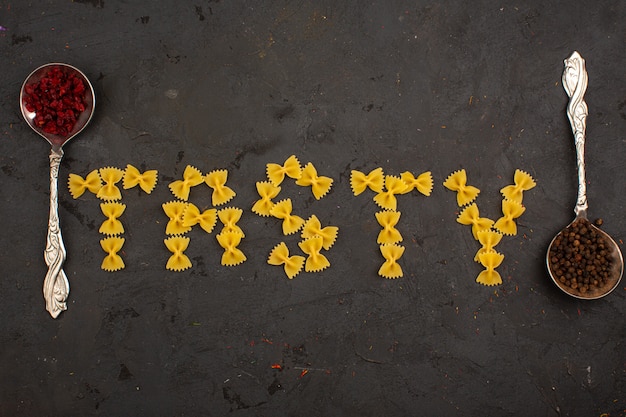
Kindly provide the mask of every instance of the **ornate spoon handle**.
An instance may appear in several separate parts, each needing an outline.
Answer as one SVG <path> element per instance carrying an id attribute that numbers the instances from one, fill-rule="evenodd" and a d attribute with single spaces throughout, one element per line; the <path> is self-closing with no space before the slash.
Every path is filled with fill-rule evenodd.
<path id="1" fill-rule="evenodd" d="M 568 59 L 564 60 L 565 67 L 562 79 L 563 86 L 570 99 L 567 109 L 567 113 L 574 136 L 577 159 L 578 177 L 578 192 L 577 203 L 574 211 L 578 217 L 586 217 L 586 213 L 588 206 L 587 202 L 584 151 L 585 143 L 586 121 L 588 113 L 587 105 L 584 100 L 584 95 L 586 91 L 588 82 L 588 77 L 585 66 L 585 61 L 576 50 Z"/>
<path id="2" fill-rule="evenodd" d="M 45 261 L 48 266 L 48 271 L 45 278 L 43 286 L 43 294 L 46 301 L 46 309 L 53 318 L 57 318 L 60 313 L 67 309 L 66 300 L 69 293 L 69 282 L 62 268 L 66 257 L 66 253 L 61 234 L 58 212 L 58 175 L 60 163 L 63 156 L 63 149 L 53 149 L 50 154 L 50 207 L 46 246 L 44 253 L 44 257 Z"/>

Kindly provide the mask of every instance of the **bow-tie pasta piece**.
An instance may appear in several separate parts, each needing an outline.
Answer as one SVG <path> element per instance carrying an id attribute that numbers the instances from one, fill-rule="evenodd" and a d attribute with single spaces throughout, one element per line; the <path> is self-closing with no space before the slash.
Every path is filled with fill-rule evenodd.
<path id="1" fill-rule="evenodd" d="M 481 264 L 485 269 L 477 276 L 476 282 L 488 286 L 492 286 L 501 284 L 502 280 L 500 274 L 494 269 L 500 266 L 505 256 L 501 254 L 494 251 L 489 251 L 491 252 L 486 252 L 479 255 L 479 260 Z"/>
<path id="2" fill-rule="evenodd" d="M 282 230 L 284 235 L 289 235 L 295 233 L 303 227 L 305 220 L 300 217 L 296 215 L 292 215 L 292 203 L 290 198 L 287 198 L 276 203 L 272 209 L 270 210 L 270 214 L 275 217 L 283 220 L 282 225 Z"/>
<path id="3" fill-rule="evenodd" d="M 162 206 L 164 213 L 168 216 L 169 220 L 166 226 L 166 235 L 175 235 L 182 234 L 186 233 L 191 230 L 191 226 L 184 226 L 183 221 L 183 216 L 188 203 L 180 201 L 170 201 L 172 202 L 163 203 Z"/>
<path id="4" fill-rule="evenodd" d="M 420 193 L 426 196 L 430 196 L 432 192 L 433 188 L 433 180 L 432 173 L 429 171 L 420 174 L 416 179 L 412 173 L 407 171 L 401 174 L 401 178 L 407 185 L 407 189 L 402 193 L 404 194 L 408 193 L 415 189 Z"/>
<path id="5" fill-rule="evenodd" d="M 368 173 L 367 175 L 360 171 L 356 170 L 351 170 L 350 184 L 354 195 L 357 196 L 365 191 L 369 187 L 373 191 L 380 194 L 384 188 L 384 175 L 382 167 L 378 167 Z"/>
<path id="6" fill-rule="evenodd" d="M 109 201 L 120 200 L 121 198 L 121 190 L 115 185 L 123 179 L 124 171 L 118 168 L 112 167 L 104 167 L 99 170 L 99 174 L 104 184 L 97 192 L 97 197 L 103 200 Z"/>
<path id="7" fill-rule="evenodd" d="M 268 260 L 268 264 L 277 266 L 284 265 L 284 271 L 289 279 L 293 279 L 301 271 L 304 266 L 305 261 L 305 257 L 298 255 L 290 256 L 288 248 L 284 242 L 281 242 L 271 250 Z"/>
<path id="8" fill-rule="evenodd" d="M 224 266 L 235 266 L 241 264 L 247 259 L 244 253 L 237 247 L 240 243 L 243 237 L 241 233 L 233 232 L 223 232 L 216 236 L 218 242 L 223 249 L 224 247 L 224 253 L 222 254 L 221 263 Z"/>
<path id="9" fill-rule="evenodd" d="M 502 234 L 496 231 L 490 229 L 486 229 L 477 232 L 478 241 L 482 246 L 477 252 L 474 258 L 474 262 L 480 262 L 479 258 L 480 254 L 487 252 L 493 251 L 494 247 L 500 242 L 503 236 Z"/>
<path id="10" fill-rule="evenodd" d="M 76 199 L 83 195 L 86 190 L 88 190 L 92 193 L 96 195 L 102 186 L 102 182 L 99 174 L 97 169 L 90 172 L 84 179 L 80 176 L 75 174 L 70 173 L 68 179 L 68 185 L 70 193 L 74 199 Z"/>
<path id="11" fill-rule="evenodd" d="M 277 197 L 281 189 L 281 187 L 273 185 L 271 182 L 268 181 L 256 182 L 257 192 L 261 198 L 254 203 L 251 211 L 259 215 L 266 217 L 271 215 L 270 212 L 274 205 L 273 198 Z"/>
<path id="12" fill-rule="evenodd" d="M 395 195 L 403 193 L 407 188 L 407 184 L 400 178 L 392 175 L 387 175 L 385 178 L 385 190 L 381 192 L 374 196 L 374 200 L 378 206 L 382 208 L 387 210 L 396 211 L 397 207 L 397 200 Z"/>
<path id="13" fill-rule="evenodd" d="M 474 201 L 480 192 L 478 188 L 467 185 L 467 177 L 465 169 L 456 171 L 449 175 L 443 184 L 447 188 L 452 191 L 457 191 L 457 203 L 460 208 Z"/>
<path id="14" fill-rule="evenodd" d="M 118 254 L 122 247 L 126 239 L 119 237 L 108 237 L 100 241 L 101 248 L 108 254 L 103 260 L 100 268 L 106 271 L 111 272 L 117 271 L 123 269 L 125 265 L 122 259 Z"/>
<path id="15" fill-rule="evenodd" d="M 158 170 L 148 170 L 142 173 L 137 168 L 130 164 L 127 164 L 123 179 L 123 189 L 129 189 L 138 185 L 145 193 L 150 194 L 154 189 L 158 180 Z"/>
<path id="16" fill-rule="evenodd" d="M 376 218 L 378 222 L 383 228 L 379 233 L 377 240 L 377 244 L 391 244 L 401 242 L 403 238 L 400 232 L 395 227 L 399 221 L 401 213 L 396 211 L 390 211 L 386 210 L 375 213 Z"/>
<path id="17" fill-rule="evenodd" d="M 521 216 L 524 213 L 525 209 L 522 204 L 514 201 L 506 199 L 502 201 L 502 210 L 503 216 L 497 220 L 494 226 L 498 231 L 505 235 L 517 235 L 517 226 L 515 220 Z"/>
<path id="18" fill-rule="evenodd" d="M 187 204 L 183 212 L 182 221 L 182 227 L 192 227 L 199 224 L 202 229 L 209 233 L 211 233 L 217 222 L 217 210 L 213 208 L 205 210 L 201 213 L 199 208 L 192 203 L 187 203 Z"/>
<path id="19" fill-rule="evenodd" d="M 225 185 L 228 177 L 228 171 L 224 169 L 225 170 L 216 170 L 211 172 L 206 175 L 205 181 L 208 186 L 213 189 L 212 198 L 212 205 L 217 206 L 222 205 L 234 198 L 236 194 L 234 190 Z"/>
<path id="20" fill-rule="evenodd" d="M 217 213 L 218 217 L 223 225 L 223 230 L 219 233 L 237 233 L 244 237 L 246 236 L 243 231 L 237 224 L 241 218 L 243 211 L 241 208 L 231 207 L 230 207 L 219 210 Z"/>
<path id="21" fill-rule="evenodd" d="M 310 186 L 314 197 L 318 200 L 325 196 L 330 190 L 333 182 L 332 178 L 324 176 L 319 176 L 316 169 L 313 164 L 308 162 L 302 170 L 300 178 L 296 180 L 296 184 L 302 186 Z"/>
<path id="22" fill-rule="evenodd" d="M 404 252 L 405 248 L 396 244 L 384 244 L 380 246 L 380 250 L 385 260 L 385 261 L 378 271 L 379 276 L 389 279 L 393 279 L 403 277 L 403 272 L 401 266 L 396 262 L 400 259 Z"/>
<path id="23" fill-rule="evenodd" d="M 172 254 L 169 258 L 166 264 L 166 269 L 174 271 L 182 271 L 191 268 L 192 264 L 188 256 L 184 252 L 188 247 L 190 240 L 188 237 L 177 236 L 173 236 L 164 240 L 165 246 Z"/>
<path id="24" fill-rule="evenodd" d="M 116 235 L 124 233 L 124 228 L 122 224 L 118 219 L 125 211 L 126 205 L 121 203 L 115 202 L 109 202 L 105 203 L 101 203 L 100 205 L 103 215 L 108 218 L 100 225 L 99 233 L 109 235 Z"/>
<path id="25" fill-rule="evenodd" d="M 320 252 L 323 246 L 323 240 L 320 236 L 316 236 L 302 241 L 298 244 L 300 248 L 307 256 L 305 263 L 305 272 L 319 272 L 329 267 L 331 262 L 322 254 Z"/>
<path id="26" fill-rule="evenodd" d="M 322 237 L 323 242 L 322 246 L 325 250 L 329 250 L 332 247 L 336 240 L 339 228 L 335 226 L 327 226 L 323 228 L 321 227 L 321 223 L 316 215 L 312 215 L 304 224 L 301 234 L 301 238 L 306 239 L 313 237 L 318 236 Z"/>
<path id="27" fill-rule="evenodd" d="M 474 202 L 472 204 L 463 209 L 457 218 L 457 222 L 464 225 L 472 225 L 472 232 L 474 239 L 478 240 L 478 231 L 489 229 L 493 226 L 494 222 L 493 220 L 486 218 L 481 218 L 479 212 L 478 206 Z"/>
<path id="28" fill-rule="evenodd" d="M 506 186 L 500 190 L 504 198 L 521 204 L 523 199 L 523 192 L 531 189 L 535 187 L 536 183 L 532 177 L 527 173 L 516 168 L 514 176 L 514 185 Z"/>
<path id="29" fill-rule="evenodd" d="M 283 182 L 285 176 L 295 179 L 299 179 L 302 173 L 302 169 L 299 161 L 295 155 L 291 155 L 285 162 L 283 166 L 275 163 L 268 163 L 266 166 L 266 171 L 268 179 L 273 185 L 278 186 Z"/>
<path id="30" fill-rule="evenodd" d="M 203 183 L 205 179 L 201 171 L 194 167 L 189 165 L 187 165 L 184 171 L 182 180 L 177 180 L 172 182 L 168 186 L 173 195 L 180 200 L 187 201 L 189 197 L 190 192 L 190 188 L 198 185 Z"/>

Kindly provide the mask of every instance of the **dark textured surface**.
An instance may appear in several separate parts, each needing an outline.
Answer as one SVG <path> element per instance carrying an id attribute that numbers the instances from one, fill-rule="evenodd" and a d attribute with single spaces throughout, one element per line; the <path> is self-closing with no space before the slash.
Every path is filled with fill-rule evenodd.
<path id="1" fill-rule="evenodd" d="M 626 408 L 625 284 L 605 299 L 587 303 L 565 297 L 549 280 L 543 261 L 549 240 L 572 219 L 576 188 L 575 158 L 561 79 L 564 59 L 577 49 L 586 60 L 589 74 L 587 148 L 590 218 L 603 217 L 605 230 L 621 243 L 626 231 L 624 181 L 625 136 L 624 25 L 626 2 L 605 0 L 572 4 L 536 0 L 521 3 L 482 1 L 266 2 L 217 0 L 138 2 L 106 0 L 0 1 L 0 215 L 3 219 L 0 342 L 0 415 L 5 416 L 381 416 L 624 416 Z M 18 106 L 19 88 L 27 74 L 42 63 L 63 61 L 81 68 L 93 81 L 99 103 L 91 125 L 67 147 L 60 174 L 60 215 L 68 256 L 65 267 L 71 287 L 67 311 L 54 321 L 45 310 L 41 290 L 46 268 L 42 257 L 48 209 L 48 145 L 22 121 Z M 165 221 L 160 204 L 173 199 L 166 185 L 180 176 L 188 163 L 206 172 L 227 167 L 230 185 L 238 194 L 232 204 L 246 210 L 240 224 L 247 234 L 241 246 L 249 259 L 239 267 L 222 267 L 215 237 L 193 229 L 188 252 L 194 267 L 183 273 L 166 272 Z M 283 162 L 292 153 L 336 180 L 331 193 L 317 202 L 308 190 L 286 184 L 280 196 L 292 197 L 295 212 L 340 227 L 339 240 L 327 254 L 333 266 L 320 273 L 302 273 L 289 282 L 279 268 L 265 264 L 268 252 L 283 238 L 294 249 L 298 238 L 282 236 L 277 220 L 257 217 L 249 209 L 256 198 L 254 183 L 264 179 L 266 162 Z M 502 239 L 502 286 L 487 288 L 473 282 L 481 268 L 472 260 L 477 247 L 468 228 L 456 223 L 455 195 L 441 185 L 448 173 L 465 167 L 471 184 L 483 190 L 477 202 L 484 217 L 500 217 L 500 188 L 511 183 L 516 167 L 532 173 L 539 185 L 524 195 L 526 211 L 518 223 L 519 235 Z M 125 269 L 113 274 L 101 270 L 99 201 L 90 194 L 73 201 L 65 185 L 69 173 L 85 175 L 94 168 L 128 165 L 159 170 L 160 184 L 151 196 L 136 190 L 124 191 Z M 379 229 L 371 194 L 353 197 L 348 183 L 351 169 L 368 171 L 380 165 L 388 173 L 432 171 L 436 184 L 431 196 L 406 195 L 399 198 L 400 230 L 404 237 L 403 278 L 392 282 L 376 276 L 382 262 L 375 239 Z M 191 202 L 206 206 L 210 193 L 207 187 L 192 190 Z"/>

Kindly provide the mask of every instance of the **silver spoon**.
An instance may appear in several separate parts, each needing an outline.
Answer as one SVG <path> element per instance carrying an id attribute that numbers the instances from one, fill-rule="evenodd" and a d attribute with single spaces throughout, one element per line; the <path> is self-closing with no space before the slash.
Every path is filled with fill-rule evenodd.
<path id="1" fill-rule="evenodd" d="M 551 241 L 546 258 L 549 274 L 556 285 L 568 295 L 581 299 L 597 299 L 605 296 L 617 287 L 622 277 L 624 265 L 621 252 L 616 242 L 606 233 L 587 220 L 587 203 L 584 152 L 586 124 L 588 109 L 583 97 L 587 87 L 588 78 L 584 60 L 577 51 L 564 61 L 565 67 L 562 79 L 564 88 L 570 99 L 567 109 L 567 113 L 574 136 L 577 159 L 578 177 L 578 199 L 574 210 L 576 218 Z M 591 260 L 583 260 L 589 268 L 605 275 L 604 279 L 597 279 L 597 284 L 590 285 L 584 282 L 584 277 L 593 281 L 594 276 L 581 269 L 581 260 L 587 256 Z M 587 236 L 590 241 L 596 240 L 591 244 L 587 245 Z M 571 232 L 578 232 L 574 236 L 570 237 Z M 599 270 L 606 267 L 606 272 Z M 571 280 L 572 275 L 576 281 Z"/>
<path id="2" fill-rule="evenodd" d="M 66 257 L 66 252 L 63 242 L 59 223 L 58 208 L 58 173 L 61 160 L 63 156 L 63 146 L 84 129 L 91 119 L 95 105 L 95 96 L 93 87 L 85 75 L 79 70 L 71 65 L 60 63 L 49 63 L 36 69 L 25 79 L 20 92 L 20 106 L 22 114 L 31 128 L 49 142 L 51 146 L 50 158 L 50 209 L 46 245 L 44 256 L 48 269 L 43 286 L 43 294 L 46 301 L 46 309 L 54 319 L 63 311 L 67 309 L 66 300 L 69 294 L 69 282 L 62 268 Z M 58 134 L 48 133 L 36 120 L 37 111 L 29 111 L 26 101 L 30 95 L 31 87 L 40 82 L 42 78 L 58 67 L 66 76 L 75 76 L 82 80 L 85 88 L 83 99 L 85 108 L 77 118 L 75 123 L 66 134 Z"/>

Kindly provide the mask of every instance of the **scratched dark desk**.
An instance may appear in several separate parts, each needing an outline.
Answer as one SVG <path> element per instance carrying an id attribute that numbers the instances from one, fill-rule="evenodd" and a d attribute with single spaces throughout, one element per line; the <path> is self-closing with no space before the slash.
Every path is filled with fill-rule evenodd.
<path id="1" fill-rule="evenodd" d="M 605 229 L 621 243 L 626 231 L 623 171 L 625 157 L 624 2 L 603 0 L 569 8 L 538 0 L 525 4 L 441 1 L 309 2 L 196 1 L 125 2 L 111 0 L 0 2 L 0 135 L 2 241 L 0 415 L 208 416 L 380 416 L 623 416 L 626 408 L 624 284 L 604 299 L 587 303 L 564 296 L 548 278 L 543 260 L 551 237 L 572 219 L 576 193 L 575 158 L 561 78 L 564 60 L 576 49 L 586 59 L 589 72 L 587 170 L 591 218 L 602 217 Z M 30 130 L 19 114 L 18 93 L 25 76 L 39 65 L 57 60 L 79 66 L 95 84 L 97 111 L 89 127 L 66 148 L 59 181 L 61 223 L 68 255 L 65 267 L 71 286 L 67 310 L 54 320 L 45 310 L 41 287 L 46 270 L 43 258 L 49 199 L 47 144 Z M 216 237 L 194 228 L 187 252 L 194 266 L 183 272 L 166 271 L 165 216 L 160 204 L 174 199 L 166 184 L 180 178 L 187 164 L 203 170 L 229 169 L 228 183 L 238 194 L 231 204 L 245 209 L 240 224 L 247 234 L 240 246 L 249 260 L 236 267 L 222 267 Z M 308 189 L 285 183 L 281 195 L 293 199 L 294 212 L 340 227 L 338 242 L 327 252 L 331 268 L 287 280 L 281 268 L 266 264 L 268 253 L 282 239 L 296 252 L 298 236 L 283 237 L 277 219 L 259 217 L 249 211 L 268 162 L 282 163 L 292 153 L 335 180 L 331 192 L 317 202 Z M 441 186 L 448 174 L 463 167 L 481 193 L 477 201 L 483 216 L 500 216 L 500 188 L 512 182 L 515 168 L 528 171 L 539 184 L 524 195 L 525 212 L 518 222 L 519 233 L 500 242 L 502 285 L 487 288 L 474 282 L 482 267 L 472 260 L 478 246 L 468 227 L 458 224 L 455 195 Z M 151 196 L 134 189 L 124 191 L 125 269 L 112 273 L 101 271 L 100 201 L 91 194 L 73 200 L 65 186 L 69 173 L 83 174 L 108 165 L 123 168 L 128 164 L 159 171 L 159 184 Z M 379 166 L 388 174 L 431 171 L 436 185 L 430 197 L 413 194 L 397 197 L 401 219 L 397 227 L 404 237 L 403 278 L 387 281 L 376 274 L 382 262 L 376 238 L 379 229 L 371 194 L 354 197 L 349 182 L 351 170 L 370 171 Z M 205 208 L 211 201 L 208 188 L 193 190 L 191 201 Z"/>

